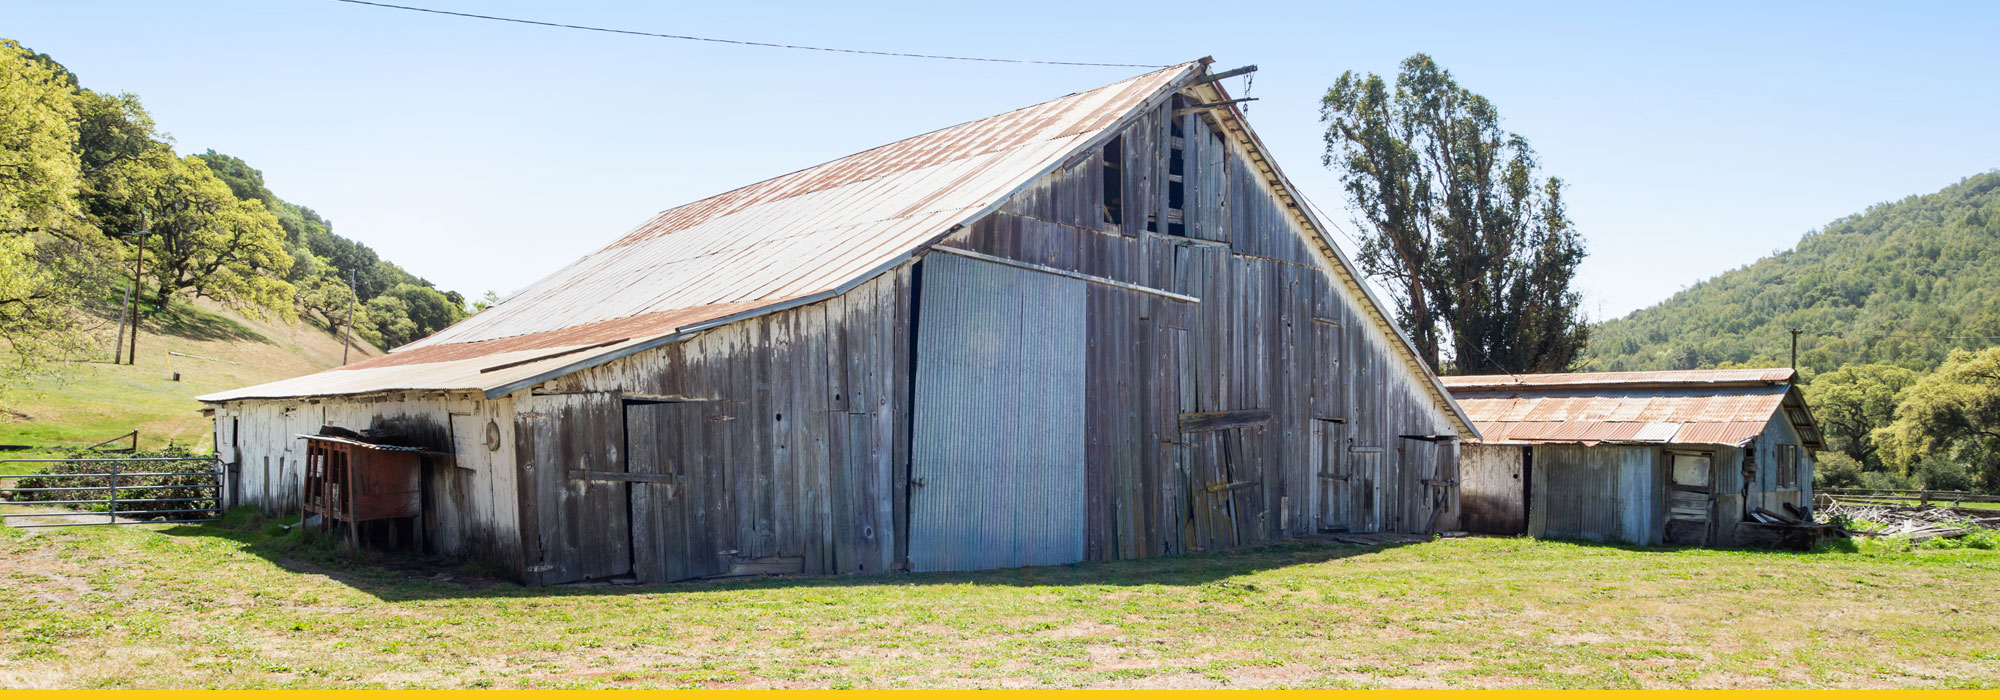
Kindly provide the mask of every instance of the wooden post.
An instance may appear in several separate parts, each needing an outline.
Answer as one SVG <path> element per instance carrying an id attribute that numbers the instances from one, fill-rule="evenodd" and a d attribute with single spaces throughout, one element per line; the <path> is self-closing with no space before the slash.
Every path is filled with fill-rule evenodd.
<path id="1" fill-rule="evenodd" d="M 342 365 L 347 364 L 349 351 L 351 344 L 353 316 L 355 303 L 358 293 L 354 288 L 354 276 L 351 270 L 349 275 L 350 297 L 350 302 L 346 322 L 346 328 L 343 340 L 343 356 Z"/>
<path id="2" fill-rule="evenodd" d="M 143 273 L 144 242 L 149 231 L 143 229 L 137 234 L 139 240 L 136 251 L 135 270 L 132 284 L 134 292 L 133 297 L 133 302 L 130 306 L 131 330 L 126 358 L 130 364 L 136 365 L 136 341 L 139 334 L 138 310 L 140 298 L 136 290 L 140 284 Z"/>
<path id="3" fill-rule="evenodd" d="M 110 490 L 108 498 L 108 506 L 107 514 L 109 524 L 115 524 L 117 520 L 118 504 L 117 506 L 118 495 L 117 490 L 120 472 L 120 462 L 113 460 L 110 478 Z"/>
<path id="4" fill-rule="evenodd" d="M 117 339 L 114 344 L 114 364 L 123 364 L 123 355 L 124 351 L 127 325 L 133 302 L 133 296 L 136 290 L 136 279 L 132 284 L 128 284 L 128 288 L 119 317 L 120 323 Z"/>

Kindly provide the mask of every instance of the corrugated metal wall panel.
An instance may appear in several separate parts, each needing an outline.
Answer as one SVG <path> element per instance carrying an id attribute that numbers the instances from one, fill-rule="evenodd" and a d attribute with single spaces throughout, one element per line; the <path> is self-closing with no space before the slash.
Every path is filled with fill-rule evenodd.
<path id="1" fill-rule="evenodd" d="M 910 562 L 917 571 L 966 570 L 1075 562 L 1084 558 L 1085 476 L 1085 384 L 1086 292 L 1082 281 L 947 255 L 934 255 L 924 259 L 918 323 L 918 352 L 912 462 L 913 478 L 923 485 L 911 494 Z"/>

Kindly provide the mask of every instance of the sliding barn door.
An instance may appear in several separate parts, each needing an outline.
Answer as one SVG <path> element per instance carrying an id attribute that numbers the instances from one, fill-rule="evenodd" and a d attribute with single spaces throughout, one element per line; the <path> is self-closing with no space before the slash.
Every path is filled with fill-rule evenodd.
<path id="1" fill-rule="evenodd" d="M 1067 563 L 1085 558 L 1085 283 L 1080 280 L 936 253 L 924 260 L 919 301 L 911 488 L 910 563 L 918 571 L 967 570 Z"/>
<path id="2" fill-rule="evenodd" d="M 724 462 L 711 458 L 703 441 L 710 429 L 710 403 L 628 403 L 624 406 L 628 455 L 633 573 L 641 582 L 660 582 L 717 576 L 727 573 L 729 566 L 718 538 L 726 499 L 725 486 L 718 473 Z"/>

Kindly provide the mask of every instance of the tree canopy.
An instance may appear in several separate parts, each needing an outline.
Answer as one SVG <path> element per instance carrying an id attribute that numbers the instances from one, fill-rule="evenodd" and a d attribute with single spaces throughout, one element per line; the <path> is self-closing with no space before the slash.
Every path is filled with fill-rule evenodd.
<path id="1" fill-rule="evenodd" d="M 1499 113 L 1487 99 L 1461 86 L 1429 57 L 1418 53 L 1403 62 L 1392 89 L 1380 75 L 1344 72 L 1322 98 L 1322 121 L 1327 125 L 1324 162 L 1339 173 L 1366 235 L 1357 259 L 1368 275 L 1391 282 L 1400 320 L 1433 368 L 1463 373 L 1564 371 L 1580 352 L 1588 334 L 1571 281 L 1585 254 L 1582 240 L 1565 213 L 1560 179 L 1541 175 L 1537 156 L 1524 137 L 1501 129 Z M 1440 349 L 1448 343 L 1452 365 L 1441 366 Z"/>
<path id="2" fill-rule="evenodd" d="M 280 200 L 265 184 L 262 173 L 242 160 L 216 152 L 180 157 L 135 95 L 93 92 L 53 58 L 0 38 L 0 337 L 24 366 L 89 346 L 84 322 L 93 314 L 109 316 L 111 311 L 94 307 L 127 285 L 118 278 L 132 273 L 139 237 L 125 235 L 144 230 L 144 271 L 134 303 L 155 313 L 180 297 L 206 297 L 252 314 L 291 317 L 302 309 L 332 328 L 335 314 L 353 305 L 357 334 L 377 344 L 398 345 L 442 328 L 467 314 L 462 294 L 440 291 L 359 243 L 332 233 L 332 224 L 308 208 Z M 391 294 L 392 301 L 370 306 L 368 301 Z"/>
<path id="3" fill-rule="evenodd" d="M 1874 437 L 1882 445 L 1885 459 L 1907 471 L 1930 458 L 1943 457 L 1978 467 L 1973 477 L 1987 488 L 2000 487 L 2000 346 L 1977 352 L 1954 350 L 1936 371 L 1920 379 L 1901 394 L 1893 423 L 1877 431 Z"/>

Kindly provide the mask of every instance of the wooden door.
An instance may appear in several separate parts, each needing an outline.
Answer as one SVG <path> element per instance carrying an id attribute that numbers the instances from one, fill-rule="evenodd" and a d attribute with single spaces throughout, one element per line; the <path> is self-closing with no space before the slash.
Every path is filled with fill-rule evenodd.
<path id="1" fill-rule="evenodd" d="M 1663 538 L 1666 544 L 1705 546 L 1710 543 L 1711 519 L 1714 501 L 1714 471 L 1711 454 L 1668 453 L 1668 517 Z"/>
<path id="2" fill-rule="evenodd" d="M 1317 531 L 1324 533 L 1353 532 L 1355 524 L 1353 518 L 1355 509 L 1353 460 L 1347 458 L 1346 427 L 1344 423 L 1316 419 L 1314 439 L 1318 442 L 1316 476 L 1318 487 L 1317 518 Z"/>
<path id="3" fill-rule="evenodd" d="M 716 541 L 720 511 L 720 482 L 709 469 L 702 442 L 709 422 L 705 403 L 626 403 L 625 408 L 629 474 L 633 575 L 641 582 L 664 582 L 723 575 L 728 572 L 728 563 Z"/>

